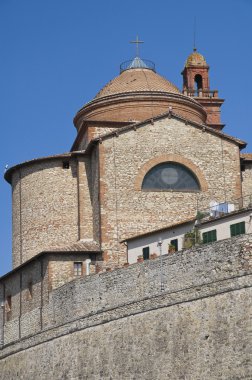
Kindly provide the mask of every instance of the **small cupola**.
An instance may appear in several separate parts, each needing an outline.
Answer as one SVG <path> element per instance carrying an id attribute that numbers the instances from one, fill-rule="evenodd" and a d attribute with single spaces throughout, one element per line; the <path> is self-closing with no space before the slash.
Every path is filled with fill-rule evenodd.
<path id="1" fill-rule="evenodd" d="M 188 57 L 185 63 L 184 69 L 181 74 L 183 75 L 183 94 L 187 96 L 191 97 L 198 101 L 204 108 L 207 114 L 207 118 L 206 123 L 207 125 L 216 129 L 221 130 L 225 125 L 221 123 L 220 116 L 220 108 L 224 101 L 225 100 L 218 97 L 218 90 L 210 90 L 209 73 L 209 67 L 203 55 L 198 52 L 196 48 L 194 48 L 192 53 Z"/>
<path id="2" fill-rule="evenodd" d="M 184 94 L 195 97 L 199 97 L 205 95 L 209 95 L 209 73 L 208 75 L 209 67 L 203 55 L 197 52 L 195 47 L 193 53 L 191 53 L 187 59 L 182 73 L 183 77 L 183 90 Z"/>

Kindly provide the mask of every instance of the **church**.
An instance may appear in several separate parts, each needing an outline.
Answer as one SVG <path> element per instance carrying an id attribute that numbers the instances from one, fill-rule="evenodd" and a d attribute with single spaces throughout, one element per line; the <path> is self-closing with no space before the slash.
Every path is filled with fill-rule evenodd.
<path id="1" fill-rule="evenodd" d="M 13 197 L 13 269 L 18 267 L 42 252 L 59 252 L 64 267 L 70 274 L 74 262 L 81 260 L 84 273 L 85 260 L 91 260 L 91 265 L 114 268 L 126 263 L 126 246 L 120 242 L 125 239 L 161 228 L 195 217 L 197 210 L 207 208 L 212 200 L 219 202 L 239 200 L 252 193 L 251 170 L 251 154 L 240 154 L 246 143 L 223 132 L 224 125 L 221 121 L 221 106 L 224 100 L 218 97 L 218 90 L 210 90 L 209 67 L 204 57 L 196 50 L 187 58 L 183 71 L 183 88 L 182 92 L 174 85 L 156 72 L 154 63 L 137 57 L 120 65 L 120 74 L 103 87 L 93 100 L 83 106 L 77 113 L 74 119 L 77 135 L 69 153 L 36 159 L 11 167 L 6 174 L 6 180 L 12 185 Z M 71 263 L 65 263 L 64 251 L 73 253 Z"/>
<path id="2" fill-rule="evenodd" d="M 212 202 L 238 204 L 239 210 L 249 206 L 252 192 L 252 154 L 241 154 L 247 143 L 225 133 L 221 117 L 221 107 L 224 101 L 210 86 L 209 67 L 204 56 L 194 49 L 181 67 L 183 82 L 182 90 L 157 73 L 153 62 L 145 60 L 138 55 L 132 60 L 122 63 L 120 67 L 120 74 L 106 84 L 97 95 L 80 109 L 73 118 L 77 134 L 69 152 L 24 162 L 8 169 L 4 177 L 12 187 L 13 221 L 13 269 L 0 279 L 3 304 L 2 331 L 2 345 L 7 344 L 40 331 L 42 322 L 41 309 L 45 308 L 52 291 L 77 278 L 115 270 L 128 265 L 127 240 L 193 220 L 199 211 L 207 209 Z M 43 328 L 48 323 L 44 319 Z M 30 319 L 33 312 L 32 326 Z M 25 327 L 28 322 L 29 332 Z"/>

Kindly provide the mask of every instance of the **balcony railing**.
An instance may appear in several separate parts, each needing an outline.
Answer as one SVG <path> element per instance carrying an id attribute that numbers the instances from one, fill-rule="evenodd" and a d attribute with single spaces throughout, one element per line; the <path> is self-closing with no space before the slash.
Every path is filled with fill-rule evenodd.
<path id="1" fill-rule="evenodd" d="M 129 60 L 124 62 L 120 65 L 120 73 L 121 73 L 126 70 L 138 68 L 142 68 L 149 69 L 155 72 L 155 65 L 152 61 L 144 59 L 137 57 L 136 56 L 133 60 Z"/>
<path id="2" fill-rule="evenodd" d="M 218 91 L 216 90 L 211 91 L 209 90 L 201 90 L 203 89 L 196 90 L 192 90 L 184 89 L 183 92 L 184 95 L 191 97 L 197 97 L 214 98 L 218 98 Z"/>

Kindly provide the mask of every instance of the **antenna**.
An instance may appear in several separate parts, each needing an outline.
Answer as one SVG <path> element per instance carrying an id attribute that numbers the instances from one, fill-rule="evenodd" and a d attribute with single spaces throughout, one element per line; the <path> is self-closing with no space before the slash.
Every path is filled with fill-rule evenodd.
<path id="1" fill-rule="evenodd" d="M 163 273 L 163 264 L 162 247 L 163 241 L 161 237 L 160 236 L 157 244 L 158 248 L 159 246 L 160 258 L 160 286 L 161 292 L 164 291 Z"/>
<path id="2" fill-rule="evenodd" d="M 193 51 L 196 51 L 197 50 L 196 45 L 196 15 L 194 18 L 193 34 Z"/>

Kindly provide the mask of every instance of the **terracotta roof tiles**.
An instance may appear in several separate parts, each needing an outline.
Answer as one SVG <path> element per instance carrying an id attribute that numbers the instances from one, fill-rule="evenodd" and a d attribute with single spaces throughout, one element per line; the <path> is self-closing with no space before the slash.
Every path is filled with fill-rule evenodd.
<path id="1" fill-rule="evenodd" d="M 131 69 L 123 71 L 120 75 L 115 78 L 102 88 L 96 96 L 95 99 L 108 96 L 122 93 L 141 92 L 147 91 L 148 92 L 156 91 L 157 92 L 166 92 L 170 93 L 181 94 L 181 93 L 177 87 L 166 79 L 153 71 L 149 69 L 144 69 Z"/>
<path id="2" fill-rule="evenodd" d="M 77 242 L 67 246 L 56 247 L 47 249 L 47 251 L 54 252 L 73 252 L 78 251 L 78 252 L 82 251 L 87 252 L 98 252 L 100 251 L 100 247 L 98 243 L 95 241 L 89 241 L 81 240 Z"/>
<path id="3" fill-rule="evenodd" d="M 252 161 L 252 153 L 243 153 L 239 156 L 242 156 L 240 157 L 248 161 Z"/>
<path id="4" fill-rule="evenodd" d="M 195 50 L 194 52 L 190 54 L 186 61 L 185 66 L 185 67 L 192 66 L 207 66 L 206 60 L 205 59 L 203 55 L 199 53 Z"/>

